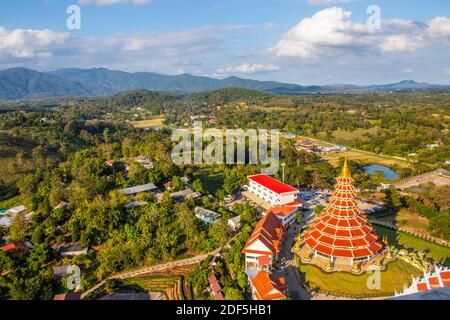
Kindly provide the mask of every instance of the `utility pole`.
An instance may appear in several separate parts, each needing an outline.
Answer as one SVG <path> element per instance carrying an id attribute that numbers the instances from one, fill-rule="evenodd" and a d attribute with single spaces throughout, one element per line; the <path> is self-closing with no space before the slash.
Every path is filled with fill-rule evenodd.
<path id="1" fill-rule="evenodd" d="M 284 183 L 285 181 L 285 168 L 286 164 L 284 161 L 282 164 L 281 162 L 282 172 L 282 179 Z"/>

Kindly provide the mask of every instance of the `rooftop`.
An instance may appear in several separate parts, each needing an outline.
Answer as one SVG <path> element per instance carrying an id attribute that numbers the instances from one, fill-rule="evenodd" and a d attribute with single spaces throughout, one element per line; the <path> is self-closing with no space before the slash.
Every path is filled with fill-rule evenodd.
<path id="1" fill-rule="evenodd" d="M 131 195 L 139 193 L 152 191 L 157 189 L 157 186 L 151 183 L 151 184 L 140 185 L 138 186 L 127 188 L 122 190 L 123 193 L 127 195 Z"/>
<path id="2" fill-rule="evenodd" d="M 264 174 L 260 174 L 260 175 L 249 176 L 248 179 L 257 183 L 274 192 L 278 194 L 293 193 L 297 193 L 300 191 L 299 190 L 274 178 L 270 176 Z"/>
<path id="3" fill-rule="evenodd" d="M 255 291 L 255 295 L 258 300 L 278 300 L 286 298 L 286 296 L 284 293 L 287 289 L 284 283 L 284 278 L 275 279 L 270 276 L 268 272 L 264 271 L 260 271 L 256 276 L 256 277 L 250 280 L 253 287 Z"/>
<path id="4" fill-rule="evenodd" d="M 283 217 L 287 216 L 298 209 L 298 208 L 302 206 L 302 203 L 297 201 L 293 201 L 295 202 L 292 202 L 282 206 L 272 208 L 267 211 L 266 214 L 270 212 L 276 215 L 277 216 L 283 216 Z"/>
<path id="5" fill-rule="evenodd" d="M 269 213 L 260 220 L 256 226 L 253 232 L 243 250 L 243 253 L 263 253 L 274 254 L 280 251 L 281 247 L 281 242 L 283 238 L 283 234 L 284 230 L 281 222 L 273 213 Z M 252 244 L 257 241 L 262 242 L 269 251 L 265 251 L 257 250 L 252 249 Z"/>

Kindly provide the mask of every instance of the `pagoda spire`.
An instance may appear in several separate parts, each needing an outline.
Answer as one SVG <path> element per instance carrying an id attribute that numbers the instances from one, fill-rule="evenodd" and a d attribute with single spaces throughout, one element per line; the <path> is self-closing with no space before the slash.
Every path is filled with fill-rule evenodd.
<path id="1" fill-rule="evenodd" d="M 345 158 L 344 163 L 340 176 L 340 178 L 351 178 L 351 172 L 348 165 L 348 161 L 347 158 Z"/>

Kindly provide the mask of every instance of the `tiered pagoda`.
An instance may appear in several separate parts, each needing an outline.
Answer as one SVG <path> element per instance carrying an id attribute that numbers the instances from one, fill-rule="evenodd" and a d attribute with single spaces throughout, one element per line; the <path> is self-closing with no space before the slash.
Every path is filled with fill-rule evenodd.
<path id="1" fill-rule="evenodd" d="M 372 260 L 374 265 L 381 267 L 381 253 L 383 246 L 375 233 L 373 228 L 367 219 L 364 211 L 359 208 L 355 199 L 355 194 L 353 181 L 350 170 L 348 166 L 347 159 L 345 159 L 344 165 L 329 203 L 323 213 L 316 217 L 309 230 L 305 233 L 304 240 L 304 247 L 301 254 L 302 260 L 310 261 L 315 264 L 321 265 L 325 270 L 339 269 L 343 270 L 348 269 L 355 272 L 361 271 L 361 266 Z"/>

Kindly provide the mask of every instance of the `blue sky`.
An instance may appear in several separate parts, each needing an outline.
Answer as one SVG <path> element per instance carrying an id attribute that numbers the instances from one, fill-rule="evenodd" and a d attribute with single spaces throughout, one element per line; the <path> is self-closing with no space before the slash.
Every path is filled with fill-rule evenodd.
<path id="1" fill-rule="evenodd" d="M 429 1 L 421 0 L 372 1 L 358 0 L 71 0 L 16 0 L 0 2 L 0 69 L 19 66 L 43 70 L 71 67 L 105 67 L 128 71 L 149 71 L 170 74 L 188 73 L 221 78 L 233 75 L 248 78 L 308 84 L 324 84 L 343 83 L 366 84 L 395 82 L 406 78 L 435 83 L 450 83 L 450 1 L 444 0 Z M 81 30 L 70 30 L 66 28 L 67 6 L 78 4 L 81 10 Z M 369 28 L 367 10 L 370 5 L 378 5 L 381 16 L 380 29 Z"/>

